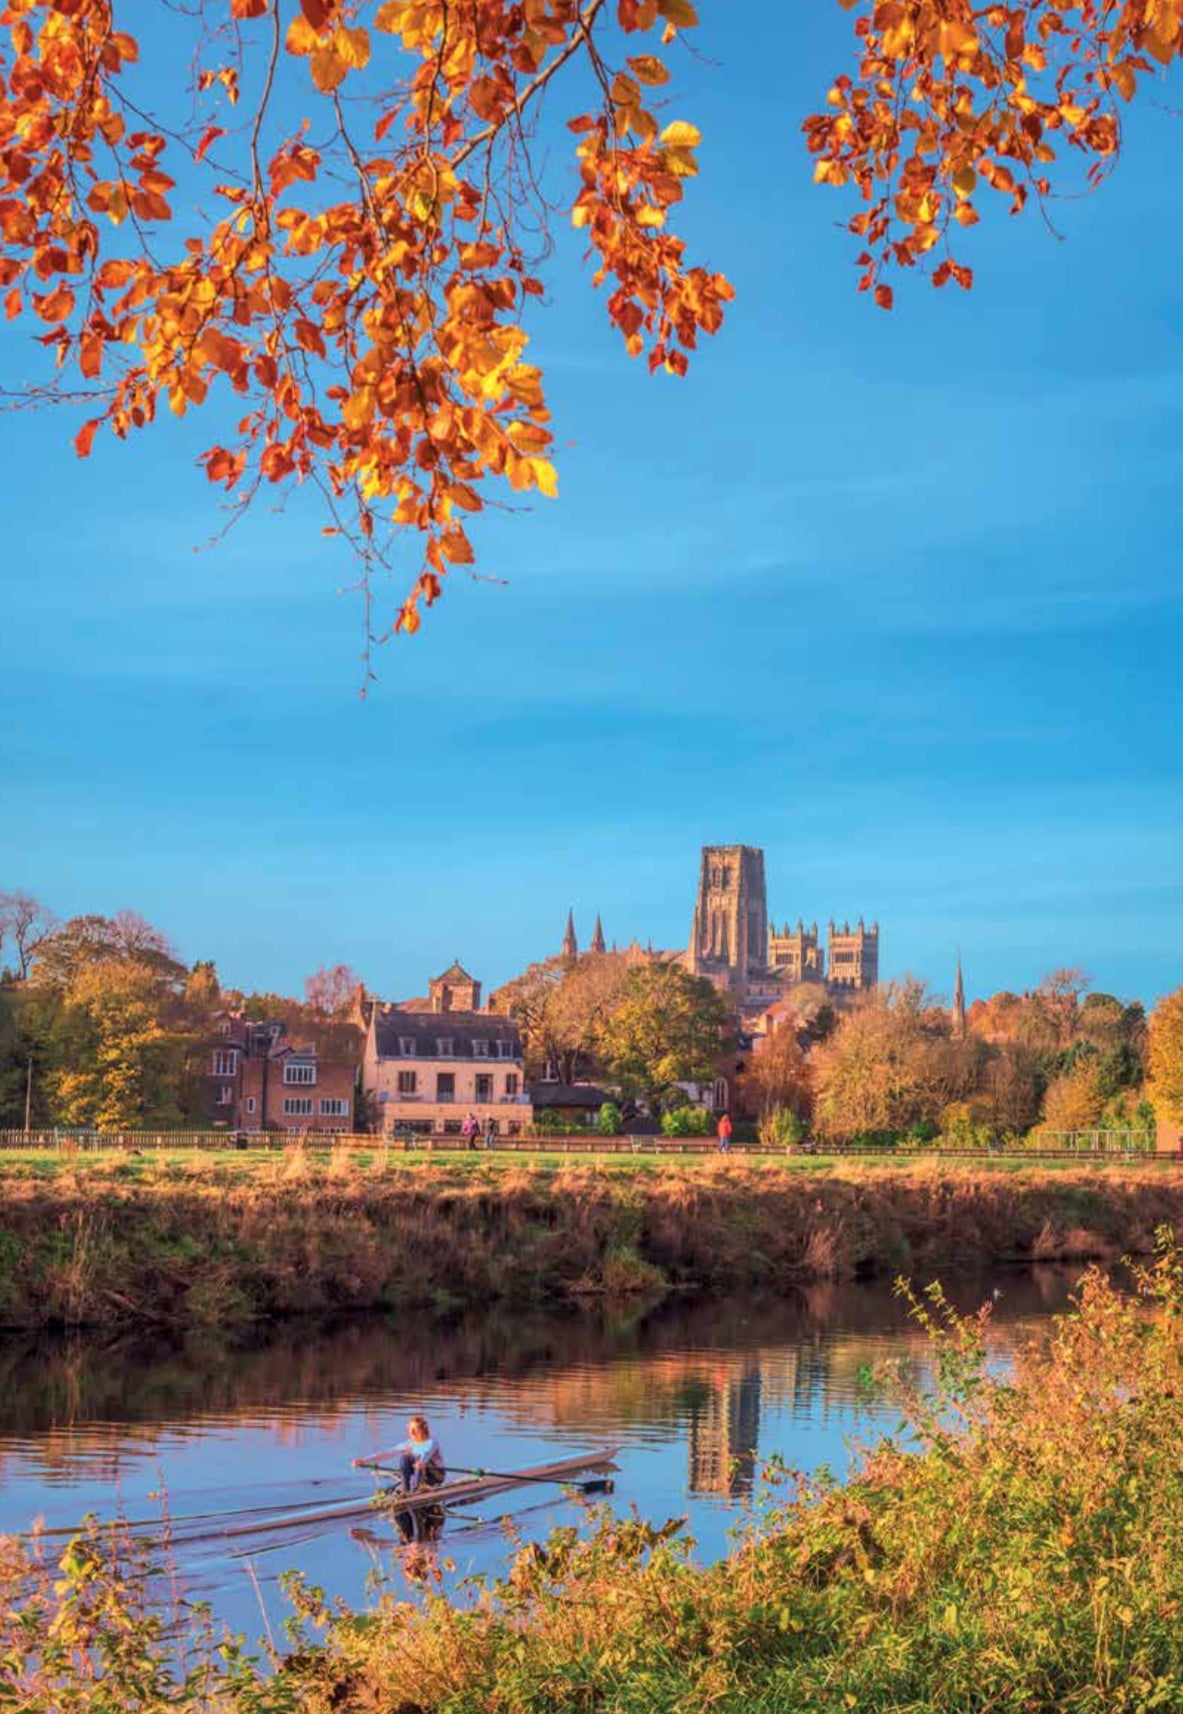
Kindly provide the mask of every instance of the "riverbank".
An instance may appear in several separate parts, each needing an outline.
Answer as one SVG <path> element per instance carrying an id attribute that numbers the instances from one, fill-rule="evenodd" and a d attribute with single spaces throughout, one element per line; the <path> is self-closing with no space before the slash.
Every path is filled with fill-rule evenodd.
<path id="1" fill-rule="evenodd" d="M 418 1550 L 425 1595 L 401 1600 L 395 1577 L 415 1575 L 396 1555 L 367 1610 L 327 1609 L 318 1591 L 291 1589 L 306 1631 L 264 1664 L 195 1619 L 186 1624 L 180 1661 L 169 1615 L 154 1608 L 132 1544 L 96 1529 L 68 1549 L 6 1542 L 0 1555 L 0 1643 L 9 1695 L 31 1714 L 90 1709 L 99 1683 L 104 1706 L 186 1714 L 535 1714 L 684 1714 L 707 1707 L 721 1714 L 858 1714 L 1029 1714 L 1033 1708 L 1103 1714 L 1183 1707 L 1183 1469 L 1176 1453 L 1183 1430 L 1183 1329 L 1178 1258 L 1167 1255 L 1141 1298 L 1124 1298 L 1098 1274 L 1085 1285 L 1081 1306 L 1003 1375 L 988 1359 L 977 1320 L 959 1320 L 931 1297 L 921 1311 L 934 1341 L 939 1393 L 928 1398 L 907 1385 L 912 1366 L 883 1381 L 909 1432 L 871 1448 L 848 1483 L 778 1481 L 724 1561 L 701 1568 L 676 1523 L 597 1513 L 519 1555 L 506 1578 L 453 1604 L 430 1594 L 431 1553 Z"/>
<path id="2" fill-rule="evenodd" d="M 779 1290 L 801 1282 L 906 1272 L 927 1278 L 939 1272 L 1033 1260 L 1104 1258 L 1148 1252 L 1157 1226 L 1183 1227 L 1183 1174 L 1157 1167 L 959 1167 L 857 1163 L 727 1162 L 534 1166 L 483 1158 L 463 1162 L 328 1156 L 319 1163 L 299 1155 L 250 1161 L 206 1157 L 183 1161 L 88 1159 L 73 1166 L 9 1160 L 0 1165 L 0 1325 L 230 1324 L 258 1317 L 392 1306 L 545 1302 L 559 1295 L 698 1290 Z"/>

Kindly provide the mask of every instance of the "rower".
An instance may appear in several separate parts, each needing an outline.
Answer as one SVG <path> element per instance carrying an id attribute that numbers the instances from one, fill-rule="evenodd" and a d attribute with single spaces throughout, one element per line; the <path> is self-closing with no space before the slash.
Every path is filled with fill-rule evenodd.
<path id="1" fill-rule="evenodd" d="M 353 1465 L 379 1463 L 398 1457 L 403 1493 L 411 1494 L 421 1486 L 434 1487 L 442 1485 L 446 1479 L 446 1466 L 439 1440 L 432 1434 L 426 1416 L 416 1413 L 409 1418 L 407 1426 L 408 1432 L 406 1440 L 387 1451 L 376 1454 L 372 1459 L 353 1459 Z"/>

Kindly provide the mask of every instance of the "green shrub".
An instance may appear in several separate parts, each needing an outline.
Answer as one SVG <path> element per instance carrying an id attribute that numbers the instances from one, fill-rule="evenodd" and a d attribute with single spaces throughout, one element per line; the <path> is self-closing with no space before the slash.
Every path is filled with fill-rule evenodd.
<path id="1" fill-rule="evenodd" d="M 808 1135 L 808 1127 L 804 1119 L 792 1109 L 786 1106 L 776 1106 L 769 1109 L 761 1118 L 758 1125 L 758 1140 L 765 1147 L 779 1147 L 792 1148 L 800 1145 Z"/>
<path id="2" fill-rule="evenodd" d="M 610 1136 L 620 1135 L 623 1127 L 623 1117 L 620 1109 L 614 1102 L 606 1102 L 601 1105 L 598 1113 L 595 1128 L 599 1135 Z"/>
<path id="3" fill-rule="evenodd" d="M 672 1137 L 694 1137 L 709 1136 L 713 1130 L 712 1119 L 704 1108 L 687 1105 L 682 1105 L 662 1115 L 662 1130 L 665 1135 Z"/>

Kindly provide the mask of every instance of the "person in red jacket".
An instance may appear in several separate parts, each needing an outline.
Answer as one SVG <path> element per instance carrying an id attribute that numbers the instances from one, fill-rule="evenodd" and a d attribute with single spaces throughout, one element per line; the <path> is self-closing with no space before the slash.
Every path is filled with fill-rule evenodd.
<path id="1" fill-rule="evenodd" d="M 718 1145 L 721 1152 L 729 1153 L 732 1133 L 732 1125 L 728 1114 L 724 1112 L 719 1118 L 717 1128 Z"/>

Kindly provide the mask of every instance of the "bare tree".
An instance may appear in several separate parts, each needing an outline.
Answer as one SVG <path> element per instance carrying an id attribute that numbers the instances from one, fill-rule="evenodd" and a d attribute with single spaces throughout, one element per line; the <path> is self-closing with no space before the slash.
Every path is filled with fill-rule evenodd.
<path id="1" fill-rule="evenodd" d="M 54 914 L 30 895 L 21 891 L 5 892 L 0 890 L 0 951 L 6 941 L 10 941 L 16 949 L 18 974 L 21 980 L 27 979 L 33 962 L 40 947 L 58 928 L 58 920 Z"/>
<path id="2" fill-rule="evenodd" d="M 348 1012 L 360 983 L 359 977 L 348 965 L 338 964 L 331 967 L 321 966 L 305 980 L 305 992 L 307 1005 L 327 1018 L 341 1018 Z"/>
<path id="3" fill-rule="evenodd" d="M 154 953 L 175 959 L 175 951 L 165 935 L 153 926 L 139 913 L 129 909 L 119 910 L 110 920 L 108 936 L 111 949 L 122 957 L 134 958 L 146 953 Z"/>

